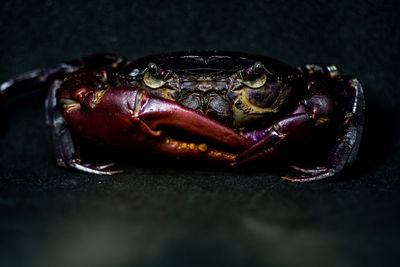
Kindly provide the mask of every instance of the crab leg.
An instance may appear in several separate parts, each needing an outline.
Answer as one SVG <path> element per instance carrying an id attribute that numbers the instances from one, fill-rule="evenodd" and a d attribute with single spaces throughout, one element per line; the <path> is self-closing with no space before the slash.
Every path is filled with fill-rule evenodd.
<path id="1" fill-rule="evenodd" d="M 6 97 L 11 97 L 29 90 L 45 87 L 52 84 L 46 103 L 46 120 L 49 127 L 51 143 L 52 143 L 58 165 L 77 169 L 86 172 L 97 174 L 114 174 L 122 171 L 107 171 L 106 169 L 113 164 L 108 164 L 101 166 L 95 166 L 88 164 L 82 163 L 79 157 L 79 151 L 75 144 L 70 131 L 67 127 L 61 110 L 57 105 L 56 95 L 60 88 L 61 81 L 57 79 L 62 79 L 68 74 L 74 72 L 79 69 L 87 67 L 98 67 L 108 65 L 116 68 L 124 64 L 125 60 L 112 54 L 96 54 L 67 62 L 57 67 L 51 68 L 34 70 L 2 83 L 0 87 L 0 104 L 1 116 L 4 116 L 5 103 Z M 1 125 L 1 133 L 5 132 L 5 126 Z"/>
<path id="2" fill-rule="evenodd" d="M 61 81 L 56 80 L 52 85 L 49 91 L 47 99 L 45 103 L 46 107 L 46 123 L 48 126 L 50 139 L 55 155 L 57 165 L 68 168 L 73 168 L 77 170 L 89 173 L 101 175 L 111 175 L 121 173 L 121 170 L 111 171 L 106 169 L 114 165 L 114 163 L 112 163 L 100 166 L 95 166 L 90 164 L 84 163 L 80 160 L 79 150 L 75 143 L 69 128 L 67 128 L 65 119 L 64 119 L 62 111 L 58 105 L 56 95 L 60 88 Z"/>
<path id="3" fill-rule="evenodd" d="M 0 90 L 3 97 L 8 97 L 19 94 L 32 89 L 48 87 L 55 79 L 63 79 L 68 74 L 85 67 L 92 67 L 94 68 L 114 64 L 114 68 L 124 62 L 124 59 L 113 54 L 96 54 L 84 57 L 70 61 L 54 68 L 49 68 L 39 69 L 31 71 L 9 80 L 1 84 Z"/>
<path id="4" fill-rule="evenodd" d="M 363 128 L 365 103 L 363 89 L 359 81 L 354 78 L 346 78 L 347 88 L 351 90 L 352 98 L 346 112 L 344 121 L 341 126 L 341 132 L 338 137 L 336 144 L 332 150 L 325 166 L 310 169 L 300 168 L 296 166 L 291 166 L 295 169 L 308 175 L 298 178 L 282 177 L 285 179 L 294 182 L 303 182 L 321 180 L 333 176 L 341 171 L 346 166 L 350 166 L 354 164 L 361 140 Z"/>
<path id="5" fill-rule="evenodd" d="M 280 144 L 292 139 L 298 139 L 304 136 L 315 133 L 328 124 L 332 118 L 334 107 L 333 102 L 327 89 L 329 87 L 322 81 L 313 83 L 309 90 L 309 97 L 300 103 L 298 107 L 288 116 L 276 122 L 270 127 L 265 130 L 248 132 L 247 137 L 255 143 L 248 149 L 238 156 L 236 164 L 246 163 L 261 158 L 267 157 L 278 151 Z M 364 97 L 361 85 L 356 79 L 348 78 L 347 82 L 343 82 L 346 91 L 349 91 L 352 96 L 348 106 L 346 108 L 345 119 L 341 126 L 341 131 L 338 136 L 336 145 L 333 148 L 325 166 L 308 169 L 292 166 L 297 170 L 307 174 L 307 176 L 297 178 L 281 177 L 294 182 L 303 182 L 320 180 L 333 176 L 344 168 L 344 166 L 353 164 L 357 153 L 362 133 L 364 102 Z"/>
<path id="6" fill-rule="evenodd" d="M 0 117 L 2 122 L 0 126 L 0 132 L 2 135 L 6 135 L 7 122 L 6 98 L 7 98 L 30 91 L 41 88 L 48 88 L 51 84 L 51 83 L 57 79 L 63 79 L 68 74 L 85 67 L 98 67 L 108 65 L 110 65 L 115 68 L 119 67 L 125 64 L 126 60 L 113 54 L 96 54 L 84 57 L 70 61 L 54 68 L 46 68 L 34 70 L 21 75 L 0 84 Z"/>

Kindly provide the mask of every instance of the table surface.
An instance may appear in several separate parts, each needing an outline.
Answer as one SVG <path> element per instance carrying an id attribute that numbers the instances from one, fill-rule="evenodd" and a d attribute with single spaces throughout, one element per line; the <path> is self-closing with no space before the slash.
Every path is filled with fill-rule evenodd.
<path id="1" fill-rule="evenodd" d="M 296 184 L 280 180 L 280 175 L 288 172 L 287 166 L 273 167 L 262 162 L 258 165 L 240 168 L 203 163 L 141 156 L 134 152 L 117 164 L 126 172 L 112 177 L 103 177 L 73 172 L 55 166 L 48 144 L 44 119 L 44 91 L 38 91 L 10 100 L 11 121 L 7 138 L 0 140 L 0 266 L 185 266 L 198 264 L 204 266 L 376 266 L 395 266 L 398 258 L 399 219 L 399 106 L 399 34 L 396 15 L 399 10 L 394 1 L 371 2 L 355 1 L 300 3 L 289 1 L 261 1 L 245 4 L 241 1 L 232 1 L 228 4 L 211 1 L 164 2 L 140 1 L 121 3 L 98 1 L 91 3 L 43 1 L 39 4 L 34 1 L 6 1 L 0 9 L 1 50 L 0 63 L 0 81 L 34 68 L 52 66 L 80 55 L 110 51 L 134 58 L 167 51 L 197 49 L 235 50 L 262 54 L 278 58 L 294 66 L 307 62 L 330 62 L 342 67 L 343 72 L 355 74 L 364 84 L 367 106 L 365 131 L 357 164 L 338 180 L 318 183 Z"/>

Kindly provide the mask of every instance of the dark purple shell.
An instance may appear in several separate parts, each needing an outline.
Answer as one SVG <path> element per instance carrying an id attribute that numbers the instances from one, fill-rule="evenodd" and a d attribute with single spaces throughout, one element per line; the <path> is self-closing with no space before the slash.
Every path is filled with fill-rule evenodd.
<path id="1" fill-rule="evenodd" d="M 142 70 L 146 68 L 149 62 L 153 62 L 164 69 L 169 69 L 178 72 L 194 71 L 199 72 L 203 71 L 208 72 L 234 72 L 251 67 L 254 63 L 259 61 L 263 63 L 270 72 L 281 77 L 286 77 L 298 72 L 295 69 L 284 63 L 274 59 L 264 56 L 233 52 L 205 51 L 186 51 L 184 52 L 177 52 L 150 56 L 139 59 L 126 66 L 122 72 L 127 75 L 134 69 Z"/>

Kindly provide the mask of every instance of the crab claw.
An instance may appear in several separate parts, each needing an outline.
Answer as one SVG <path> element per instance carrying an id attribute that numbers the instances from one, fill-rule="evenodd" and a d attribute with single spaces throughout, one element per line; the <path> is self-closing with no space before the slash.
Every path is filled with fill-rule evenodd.
<path id="1" fill-rule="evenodd" d="M 245 138 L 231 129 L 218 122 L 191 109 L 182 106 L 175 102 L 161 98 L 155 97 L 141 91 L 138 97 L 141 101 L 136 106 L 135 113 L 132 117 L 134 121 L 139 121 L 151 129 L 157 129 L 158 133 L 161 137 L 156 148 L 169 154 L 174 154 L 178 156 L 189 156 L 201 158 L 209 158 L 231 162 L 236 159 L 237 154 L 232 152 L 242 151 L 250 146 L 250 142 Z"/>
<path id="2" fill-rule="evenodd" d="M 182 106 L 176 102 L 151 95 L 140 88 L 124 87 L 116 87 L 103 90 L 86 92 L 79 99 L 79 101 L 62 98 L 59 102 L 64 104 L 64 116 L 70 128 L 84 137 L 108 144 L 132 148 L 150 152 L 178 157 L 185 157 L 234 162 L 239 152 L 249 147 L 250 143 L 247 139 L 226 126 L 191 109 Z"/>
<path id="3" fill-rule="evenodd" d="M 218 122 L 191 109 L 184 107 L 173 101 L 168 100 L 152 96 L 146 93 L 142 93 L 141 100 L 138 116 L 141 120 L 146 121 L 151 128 L 159 128 L 165 126 L 171 126 L 176 127 L 185 131 L 188 133 L 204 137 L 226 146 L 231 147 L 237 150 L 241 150 L 249 147 L 250 143 L 248 140 L 231 129 Z"/>

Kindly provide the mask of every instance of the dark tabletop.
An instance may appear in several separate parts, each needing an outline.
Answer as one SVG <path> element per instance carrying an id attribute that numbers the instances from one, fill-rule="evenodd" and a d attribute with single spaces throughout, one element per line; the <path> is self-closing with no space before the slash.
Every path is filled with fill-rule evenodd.
<path id="1" fill-rule="evenodd" d="M 127 171 L 115 177 L 102 177 L 72 172 L 55 166 L 48 144 L 44 119 L 44 91 L 35 92 L 9 101 L 9 108 L 12 113 L 7 138 L 0 141 L 0 266 L 187 266 L 191 265 L 218 266 L 397 266 L 399 247 L 400 170 L 399 113 L 399 63 L 400 33 L 397 23 L 399 8 L 396 1 L 225 1 L 131 1 L 49 1 L 2 1 L 0 9 L 0 81 L 35 68 L 53 66 L 70 59 L 98 52 L 113 52 L 133 59 L 151 54 L 182 50 L 232 50 L 272 56 L 294 66 L 310 62 L 332 63 L 340 67 L 344 73 L 353 74 L 361 80 L 365 89 L 367 108 L 365 131 L 358 162 L 337 181 L 302 184 L 293 184 L 279 179 L 280 175 L 290 173 L 287 168 L 269 168 L 262 162 L 251 167 L 242 168 L 141 156 L 133 152 L 118 165 Z"/>

